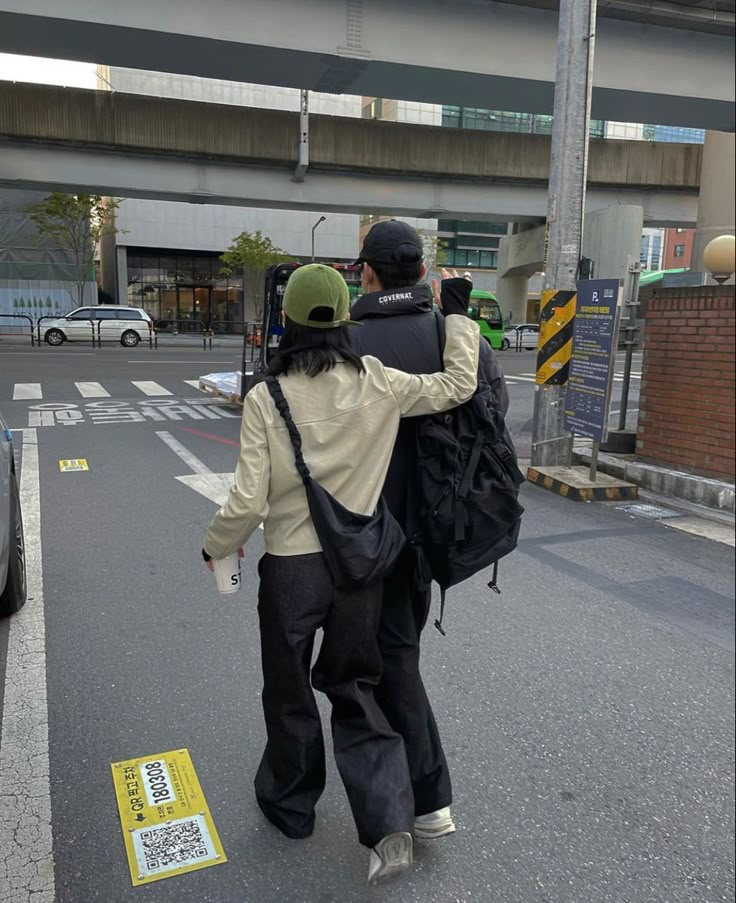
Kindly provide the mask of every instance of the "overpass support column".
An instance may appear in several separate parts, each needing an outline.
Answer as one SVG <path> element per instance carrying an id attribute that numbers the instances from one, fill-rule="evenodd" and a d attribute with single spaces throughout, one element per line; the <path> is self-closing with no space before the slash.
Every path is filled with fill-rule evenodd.
<path id="1" fill-rule="evenodd" d="M 527 309 L 529 277 L 521 275 L 507 276 L 499 279 L 497 287 L 497 297 L 505 322 L 514 325 L 525 322 L 527 317 Z"/>
<path id="2" fill-rule="evenodd" d="M 692 272 L 704 272 L 705 268 L 702 260 L 703 250 L 712 239 L 723 234 L 736 234 L 736 201 L 735 197 L 736 137 L 734 133 L 706 131 L 702 163 L 696 232 L 694 240 L 691 268 Z"/>

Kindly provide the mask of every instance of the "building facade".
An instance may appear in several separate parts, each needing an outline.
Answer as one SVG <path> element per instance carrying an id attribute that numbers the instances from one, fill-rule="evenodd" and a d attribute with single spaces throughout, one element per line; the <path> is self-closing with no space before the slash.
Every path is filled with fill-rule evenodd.
<path id="1" fill-rule="evenodd" d="M 127 199 L 122 202 L 117 217 L 118 234 L 106 242 L 102 250 L 103 288 L 120 303 L 144 307 L 156 321 L 203 323 L 217 322 L 223 331 L 237 331 L 255 316 L 255 299 L 244 297 L 242 276 L 225 274 L 219 257 L 242 231 L 260 231 L 295 260 L 310 260 L 312 228 L 323 213 L 191 204 L 143 199 Z M 301 99 L 299 90 L 112 67 L 98 67 L 98 87 L 103 89 L 204 102 L 298 111 Z M 315 232 L 315 258 L 338 262 L 353 261 L 358 254 L 359 216 L 328 213 Z M 321 115 L 361 116 L 360 97 L 310 93 L 310 110 Z"/>
<path id="2" fill-rule="evenodd" d="M 682 268 L 691 269 L 695 230 L 686 228 L 665 229 L 662 269 L 673 269 Z"/>

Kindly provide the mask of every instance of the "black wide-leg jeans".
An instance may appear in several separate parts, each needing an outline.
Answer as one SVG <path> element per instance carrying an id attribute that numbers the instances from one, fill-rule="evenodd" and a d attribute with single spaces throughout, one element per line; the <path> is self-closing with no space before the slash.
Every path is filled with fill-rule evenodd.
<path id="1" fill-rule="evenodd" d="M 315 806 L 325 786 L 325 752 L 320 717 L 312 687 L 325 693 L 332 705 L 331 721 L 335 758 L 349 801 L 361 843 L 371 848 L 388 833 L 413 830 L 414 803 L 404 743 L 400 735 L 392 729 L 374 697 L 374 690 L 381 678 L 382 662 L 377 640 L 382 604 L 382 583 L 346 592 L 336 589 L 321 554 L 284 557 L 267 555 L 262 559 L 259 610 L 264 685 L 263 702 L 268 742 L 255 779 L 256 798 L 265 816 L 287 836 L 297 838 L 309 836 L 314 828 Z M 316 663 L 311 667 L 315 636 L 321 627 L 324 637 Z"/>
<path id="2" fill-rule="evenodd" d="M 452 801 L 452 789 L 449 771 L 439 732 L 420 672 L 420 638 L 426 624 L 431 604 L 431 587 L 422 581 L 418 573 L 416 559 L 410 549 L 406 551 L 395 573 L 384 582 L 382 613 L 379 630 L 379 647 L 383 662 L 383 673 L 376 691 L 376 698 L 390 724 L 404 739 L 411 776 L 416 815 L 421 816 L 450 805 Z"/>

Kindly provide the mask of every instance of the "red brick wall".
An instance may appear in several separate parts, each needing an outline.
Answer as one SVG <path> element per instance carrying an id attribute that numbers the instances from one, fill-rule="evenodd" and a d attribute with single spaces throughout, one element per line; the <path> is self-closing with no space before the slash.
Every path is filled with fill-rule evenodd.
<path id="1" fill-rule="evenodd" d="M 734 480 L 736 431 L 734 399 L 736 323 L 733 286 L 707 286 L 702 287 L 663 289 L 654 294 L 648 304 L 646 322 L 637 447 L 637 454 L 646 460 L 684 471 Z"/>

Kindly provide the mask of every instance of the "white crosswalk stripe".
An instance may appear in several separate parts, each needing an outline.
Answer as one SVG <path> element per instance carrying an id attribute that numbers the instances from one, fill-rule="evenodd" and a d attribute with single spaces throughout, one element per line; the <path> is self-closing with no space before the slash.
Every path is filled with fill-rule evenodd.
<path id="1" fill-rule="evenodd" d="M 148 396 L 170 396 L 174 394 L 155 381 L 131 381 L 133 385 L 137 388 L 144 394 Z"/>
<path id="2" fill-rule="evenodd" d="M 39 400 L 43 398 L 42 388 L 40 383 L 18 383 L 14 385 L 13 400 Z"/>
<path id="3" fill-rule="evenodd" d="M 75 382 L 75 385 L 81 396 L 87 398 L 95 398 L 110 397 L 110 393 L 98 382 Z"/>
<path id="4" fill-rule="evenodd" d="M 199 380 L 184 380 L 185 383 L 190 386 L 194 388 L 199 389 Z"/>

